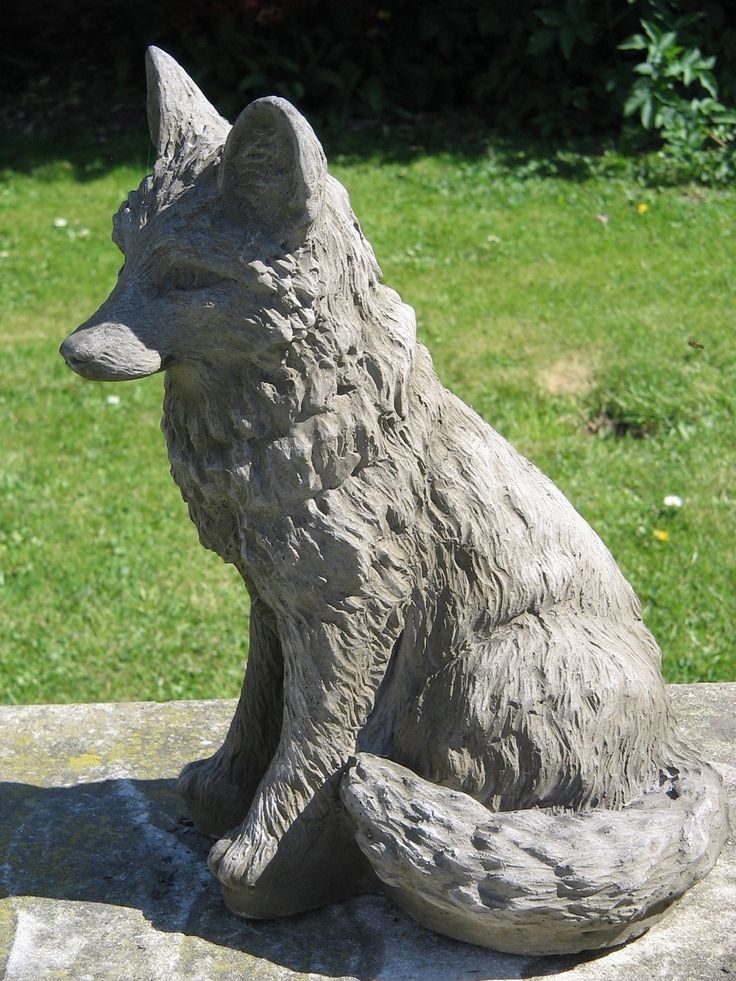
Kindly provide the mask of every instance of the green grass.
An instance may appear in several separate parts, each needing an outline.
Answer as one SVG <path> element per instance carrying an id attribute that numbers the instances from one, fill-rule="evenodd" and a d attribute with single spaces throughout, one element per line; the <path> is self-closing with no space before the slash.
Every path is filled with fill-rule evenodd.
<path id="1" fill-rule="evenodd" d="M 736 352 L 732 271 L 736 194 L 690 188 L 643 188 L 627 160 L 608 158 L 510 156 L 500 151 L 424 153 L 393 145 L 393 151 L 333 154 L 333 171 L 346 185 L 388 281 L 417 309 L 421 340 L 430 347 L 440 377 L 552 477 L 603 537 L 642 599 L 646 618 L 661 643 L 668 681 L 736 679 L 733 624 L 736 619 L 735 481 Z M 247 653 L 247 596 L 235 572 L 202 548 L 171 479 L 160 427 L 161 377 L 115 386 L 84 382 L 65 368 L 56 350 L 61 339 L 105 298 L 114 281 L 120 257 L 109 239 L 110 215 L 146 169 L 146 151 L 123 139 L 93 150 L 78 148 L 4 169 L 0 181 L 0 300 L 2 310 L 3 382 L 0 388 L 0 701 L 30 702 L 235 696 Z M 679 511 L 663 507 L 665 494 L 678 494 L 685 502 Z"/>

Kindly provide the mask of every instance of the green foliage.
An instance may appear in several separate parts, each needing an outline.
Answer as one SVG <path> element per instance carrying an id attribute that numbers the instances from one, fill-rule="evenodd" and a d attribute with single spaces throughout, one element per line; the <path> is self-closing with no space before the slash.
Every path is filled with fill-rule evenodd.
<path id="1" fill-rule="evenodd" d="M 662 159 L 677 166 L 682 174 L 706 183 L 727 183 L 733 176 L 733 145 L 736 128 L 736 6 L 717 0 L 517 0 L 512 9 L 500 0 L 383 0 L 368 4 L 361 0 L 188 0 L 179 3 L 112 0 L 102 9 L 96 0 L 62 0 L 51 6 L 30 0 L 11 7 L 0 43 L 12 88 L 35 67 L 40 76 L 56 75 L 74 89 L 71 101 L 78 105 L 90 85 L 105 76 L 113 93 L 125 79 L 142 79 L 142 54 L 146 44 L 157 43 L 177 57 L 230 118 L 250 100 L 265 94 L 280 94 L 292 100 L 321 125 L 471 110 L 486 123 L 510 133 L 532 132 L 543 137 L 584 134 L 595 139 L 619 134 L 624 126 L 629 141 L 662 151 L 663 155 L 648 168 L 656 181 Z M 92 59 L 97 72 L 80 72 L 75 63 Z M 66 125 L 68 113 L 56 113 L 60 125 Z"/>
<path id="2" fill-rule="evenodd" d="M 321 4 L 308 0 L 251 0 L 246 4 L 225 0 L 216 6 L 194 2 L 189 7 L 190 18 L 177 21 L 174 46 L 189 58 L 208 87 L 222 91 L 226 109 L 238 109 L 242 101 L 273 90 L 334 121 L 393 112 L 433 112 L 459 106 L 470 108 L 506 129 L 530 128 L 542 134 L 609 131 L 620 126 L 623 117 L 638 113 L 643 128 L 661 132 L 666 151 L 679 159 L 695 159 L 707 140 L 718 149 L 730 142 L 734 117 L 718 99 L 718 53 L 731 54 L 735 35 L 723 5 L 711 2 L 707 14 L 691 10 L 690 0 L 647 0 L 635 5 L 625 0 L 520 0 L 509 18 L 502 4 L 468 0 L 426 0 L 419 12 L 410 0 L 386 0 L 378 6 L 355 1 Z M 637 64 L 633 59 L 637 51 L 646 57 Z"/>
<path id="3" fill-rule="evenodd" d="M 715 56 L 705 57 L 693 41 L 681 43 L 678 37 L 701 18 L 697 15 L 677 19 L 670 30 L 662 15 L 660 23 L 642 20 L 643 33 L 635 34 L 620 45 L 620 49 L 641 52 L 645 58 L 633 68 L 637 76 L 624 106 L 625 116 L 638 114 L 644 130 L 657 130 L 663 139 L 665 155 L 674 161 L 699 173 L 701 180 L 727 181 L 736 175 L 736 110 L 727 108 L 719 101 L 717 80 L 714 74 Z"/>
<path id="4" fill-rule="evenodd" d="M 529 124 L 545 132 L 582 129 L 584 112 L 597 130 L 616 120 L 606 102 L 612 83 L 608 64 L 601 69 L 601 45 L 605 46 L 606 23 L 592 4 L 583 1 L 521 0 L 510 19 L 502 4 L 471 0 L 427 0 L 419 9 L 409 0 L 384 0 L 382 4 L 366 5 L 360 0 L 326 3 L 303 0 L 275 2 L 224 0 L 215 7 L 203 1 L 190 3 L 188 16 L 171 25 L 171 42 L 209 88 L 221 93 L 225 110 L 232 111 L 248 99 L 272 91 L 293 99 L 322 117 L 336 121 L 388 113 L 413 113 L 472 107 L 510 129 Z"/>
<path id="5" fill-rule="evenodd" d="M 530 150 L 525 144 L 493 137 L 460 153 L 451 139 L 431 152 L 413 151 L 427 136 L 405 124 L 383 130 L 379 149 L 374 135 L 342 134 L 328 153 L 334 173 L 345 183 L 389 282 L 417 309 L 420 339 L 430 347 L 440 377 L 553 478 L 604 539 L 643 600 L 645 617 L 662 646 L 668 681 L 734 680 L 733 622 L 736 615 L 736 476 L 732 448 L 736 443 L 736 349 L 733 342 L 731 257 L 736 226 L 736 194 L 686 186 L 643 190 L 633 162 L 619 156 Z M 109 240 L 110 214 L 148 168 L 143 136 L 132 152 L 128 142 L 72 146 L 65 154 L 32 160 L 21 141 L 4 145 L 8 163 L 0 175 L 0 299 L 5 313 L 0 475 L 0 701 L 76 701 L 236 696 L 247 649 L 247 600 L 237 574 L 201 547 L 169 472 L 159 425 L 161 377 L 117 385 L 84 382 L 65 368 L 57 351 L 61 338 L 95 309 L 114 283 L 120 256 Z M 670 493 L 683 498 L 679 510 L 663 504 Z"/>

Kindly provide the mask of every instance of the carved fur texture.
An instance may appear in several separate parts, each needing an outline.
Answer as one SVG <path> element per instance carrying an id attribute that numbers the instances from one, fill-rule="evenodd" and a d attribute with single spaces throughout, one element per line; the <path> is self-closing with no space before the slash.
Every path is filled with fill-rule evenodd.
<path id="1" fill-rule="evenodd" d="M 126 259 L 110 299 L 61 346 L 68 364 L 85 377 L 114 381 L 165 371 L 164 428 L 172 469 L 204 545 L 238 568 L 252 597 L 250 652 L 241 698 L 225 743 L 212 758 L 188 765 L 178 784 L 199 829 L 218 837 L 209 859 L 231 909 L 246 917 L 282 916 L 364 891 L 385 890 L 421 922 L 441 932 L 500 950 L 552 953 L 608 946 L 638 935 L 714 863 L 725 833 L 725 806 L 716 774 L 680 742 L 661 678 L 659 649 L 641 619 L 639 603 L 602 542 L 550 481 L 438 381 L 428 352 L 416 342 L 414 312 L 385 284 L 341 185 L 328 175 L 322 148 L 306 121 L 283 99 L 258 99 L 229 127 L 172 58 L 153 48 L 149 53 L 149 121 L 158 156 L 152 175 L 125 202 L 114 219 L 114 236 Z"/>

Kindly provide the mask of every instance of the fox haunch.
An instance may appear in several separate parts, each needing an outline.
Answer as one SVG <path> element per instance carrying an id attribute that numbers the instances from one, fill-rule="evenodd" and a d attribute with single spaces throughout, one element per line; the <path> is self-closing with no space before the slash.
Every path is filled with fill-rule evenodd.
<path id="1" fill-rule="evenodd" d="M 219 838 L 208 859 L 231 909 L 248 918 L 286 915 L 361 892 L 386 891 L 423 924 L 450 935 L 500 950 L 553 953 L 609 946 L 638 935 L 714 863 L 725 835 L 725 805 L 718 776 L 680 740 L 663 684 L 658 647 L 642 621 L 639 602 L 601 541 L 549 480 L 439 383 L 427 351 L 416 342 L 414 312 L 386 285 L 340 184 L 328 175 L 322 148 L 305 119 L 283 99 L 258 99 L 229 127 L 170 56 L 149 50 L 149 128 L 158 153 L 153 172 L 114 217 L 114 238 L 126 256 L 118 283 L 104 306 L 61 345 L 68 364 L 84 377 L 114 381 L 165 371 L 164 428 L 172 469 L 204 545 L 237 567 L 251 595 L 250 651 L 241 697 L 225 743 L 212 757 L 186 766 L 178 784 L 199 829 Z"/>

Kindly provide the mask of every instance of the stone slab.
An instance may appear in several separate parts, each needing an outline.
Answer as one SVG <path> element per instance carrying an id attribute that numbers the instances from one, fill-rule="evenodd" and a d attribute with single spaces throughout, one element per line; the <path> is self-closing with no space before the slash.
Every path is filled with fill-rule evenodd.
<path id="1" fill-rule="evenodd" d="M 214 981 L 219 978 L 282 981 L 331 978 L 358 981 L 487 981 L 555 976 L 563 981 L 629 981 L 642 978 L 696 981 L 736 978 L 736 846 L 731 838 L 713 872 L 641 940 L 603 955 L 547 958 L 501 955 L 430 934 L 381 897 L 366 897 L 279 922 L 243 922 L 226 911 L 204 861 L 211 842 L 193 830 L 174 791 L 174 778 L 183 763 L 214 751 L 224 734 L 235 705 L 234 701 L 56 706 L 0 706 L 0 974 L 7 981 L 38 981 L 49 978 L 82 981 Z M 676 686 L 670 688 L 685 732 L 718 767 L 727 783 L 736 814 L 736 684 Z"/>

